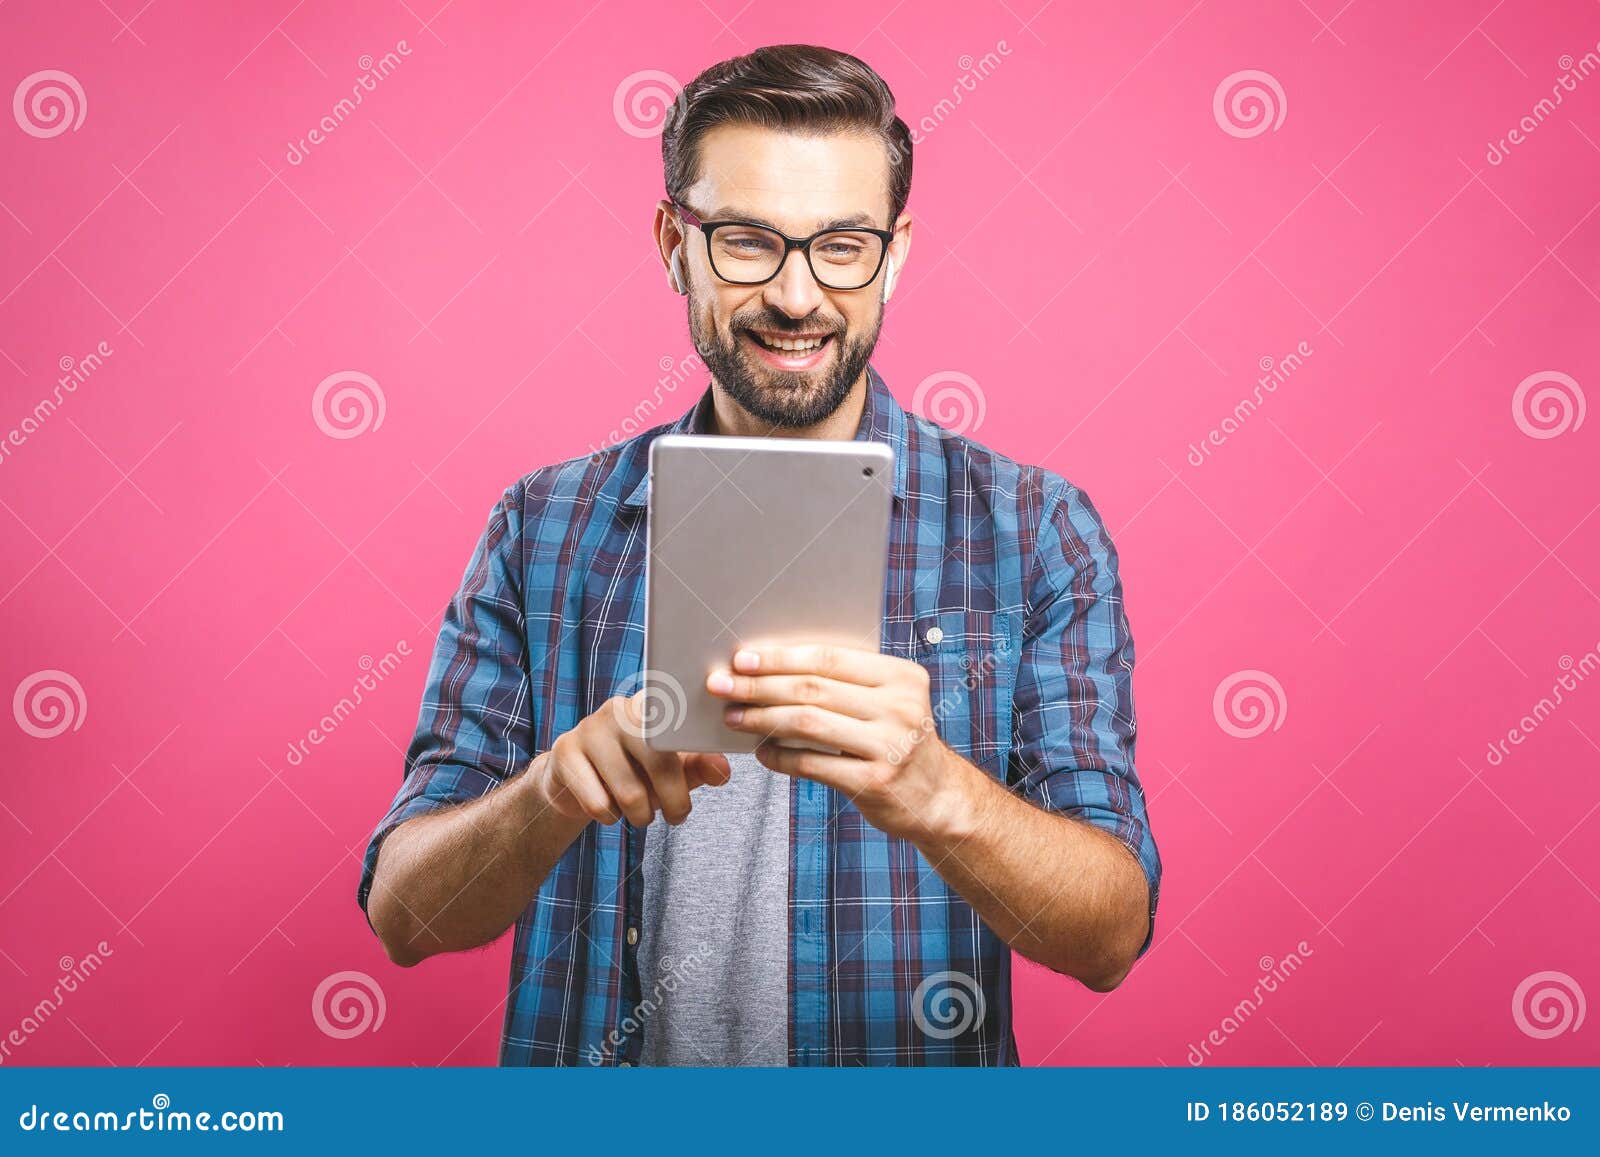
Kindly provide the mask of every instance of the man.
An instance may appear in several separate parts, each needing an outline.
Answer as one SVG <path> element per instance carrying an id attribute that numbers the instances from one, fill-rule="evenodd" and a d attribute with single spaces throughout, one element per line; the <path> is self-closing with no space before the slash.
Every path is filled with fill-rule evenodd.
<path id="1" fill-rule="evenodd" d="M 911 251 L 911 140 L 885 83 L 859 59 L 823 48 L 781 45 L 713 66 L 685 89 L 662 134 L 668 196 L 658 203 L 654 229 L 668 283 L 686 297 L 692 338 L 713 379 L 697 405 L 679 420 L 593 455 L 534 471 L 504 493 L 445 614 L 403 786 L 369 846 L 359 897 L 390 958 L 401 965 L 487 943 L 515 923 L 515 945 L 500 1056 L 504 1064 L 1018 1064 L 1010 1007 L 1012 949 L 1099 991 L 1114 989 L 1149 942 L 1161 871 L 1134 765 L 1133 655 L 1113 546 L 1087 497 L 1052 472 L 1018 463 L 902 411 L 869 361 L 893 286 Z M 799 646 L 737 652 L 706 686 L 728 702 L 728 726 L 766 737 L 756 755 L 660 754 L 642 743 L 639 697 L 648 445 L 664 431 L 887 441 L 897 453 L 882 652 Z M 807 740 L 843 754 L 776 746 L 776 739 Z"/>

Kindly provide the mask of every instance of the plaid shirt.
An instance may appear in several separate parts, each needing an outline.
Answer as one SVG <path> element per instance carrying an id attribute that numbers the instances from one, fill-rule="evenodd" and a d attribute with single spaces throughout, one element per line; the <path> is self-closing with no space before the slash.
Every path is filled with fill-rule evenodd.
<path id="1" fill-rule="evenodd" d="M 858 438 L 888 442 L 897 460 L 881 650 L 925 666 L 939 734 L 956 752 L 1033 802 L 1105 829 L 1132 850 L 1147 877 L 1153 919 L 1162 872 L 1134 765 L 1133 650 L 1112 543 L 1088 497 L 1052 472 L 1018 463 L 904 411 L 871 369 Z M 664 432 L 707 432 L 710 390 L 683 418 L 597 453 L 538 470 L 513 485 L 496 505 L 443 620 L 401 789 L 369 843 L 358 898 L 365 908 L 380 842 L 412 817 L 477 798 L 507 780 L 613 694 L 637 690 L 643 641 L 647 455 L 652 438 Z M 1011 1017 L 1011 951 L 910 843 L 871 827 L 849 800 L 824 785 L 795 779 L 790 798 L 788 1034 L 790 1064 L 1017 1064 Z M 644 830 L 623 822 L 585 827 L 518 920 L 499 1061 L 508 1065 L 637 1064 L 654 998 L 641 992 L 637 954 Z M 1039 888 L 1047 894 L 1066 865 L 1039 865 Z"/>

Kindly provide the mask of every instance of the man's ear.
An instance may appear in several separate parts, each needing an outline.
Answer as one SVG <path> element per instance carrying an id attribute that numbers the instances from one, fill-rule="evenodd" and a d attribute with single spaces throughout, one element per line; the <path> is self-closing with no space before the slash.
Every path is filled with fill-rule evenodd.
<path id="1" fill-rule="evenodd" d="M 688 294 L 688 282 L 682 256 L 683 246 L 686 240 L 670 201 L 663 199 L 658 202 L 654 227 L 658 250 L 665 265 L 669 284 L 676 294 L 684 295 Z"/>
<path id="2" fill-rule="evenodd" d="M 882 302 L 886 304 L 894 291 L 896 281 L 907 259 L 911 243 L 913 221 L 909 213 L 903 212 L 895 223 L 893 236 L 886 255 L 883 276 Z"/>

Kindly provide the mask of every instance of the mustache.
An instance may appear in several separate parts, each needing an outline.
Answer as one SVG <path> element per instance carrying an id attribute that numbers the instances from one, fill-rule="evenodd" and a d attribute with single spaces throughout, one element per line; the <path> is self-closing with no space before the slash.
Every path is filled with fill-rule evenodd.
<path id="1" fill-rule="evenodd" d="M 757 317 L 733 319 L 732 328 L 736 330 L 759 330 L 771 333 L 811 334 L 821 332 L 837 336 L 846 332 L 845 326 L 820 317 L 796 321 L 788 317 L 763 313 Z"/>

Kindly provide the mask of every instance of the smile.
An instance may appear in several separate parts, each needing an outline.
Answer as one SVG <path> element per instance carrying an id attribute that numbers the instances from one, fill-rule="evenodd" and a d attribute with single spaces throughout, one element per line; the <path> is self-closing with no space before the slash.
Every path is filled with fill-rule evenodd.
<path id="1" fill-rule="evenodd" d="M 835 334 L 812 334 L 790 335 L 746 330 L 743 335 L 758 358 L 773 368 L 789 372 L 800 372 L 817 368 L 829 354 Z"/>

